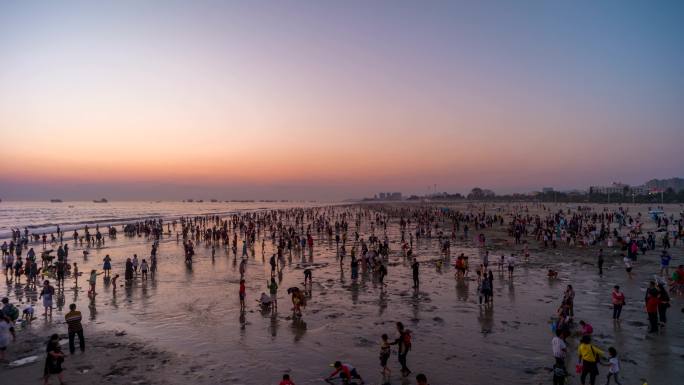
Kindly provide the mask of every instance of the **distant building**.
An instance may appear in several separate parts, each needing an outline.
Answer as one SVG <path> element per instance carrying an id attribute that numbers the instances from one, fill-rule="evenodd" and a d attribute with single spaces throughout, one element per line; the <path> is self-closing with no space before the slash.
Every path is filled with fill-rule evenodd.
<path id="1" fill-rule="evenodd" d="M 542 189 L 542 193 L 547 194 L 545 193 L 550 193 L 554 192 L 554 188 L 552 187 L 543 187 Z"/>
<path id="2" fill-rule="evenodd" d="M 629 186 L 629 185 L 617 182 L 613 182 L 610 186 L 590 186 L 589 191 L 590 194 L 609 194 L 632 195 L 645 195 L 649 194 L 650 190 L 649 188 L 643 185 L 639 186 Z"/>
<path id="3" fill-rule="evenodd" d="M 635 195 L 647 195 L 650 193 L 651 189 L 643 185 L 639 186 L 634 186 L 630 187 L 630 194 Z"/>
<path id="4" fill-rule="evenodd" d="M 403 197 L 401 192 L 381 192 L 373 196 L 375 200 L 386 201 L 399 201 L 403 199 Z"/>

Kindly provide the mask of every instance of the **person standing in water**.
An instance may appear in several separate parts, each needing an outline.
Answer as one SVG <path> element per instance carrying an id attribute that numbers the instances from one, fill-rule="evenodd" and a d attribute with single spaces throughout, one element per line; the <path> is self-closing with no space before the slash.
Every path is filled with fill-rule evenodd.
<path id="1" fill-rule="evenodd" d="M 604 261 L 603 248 L 599 249 L 598 258 L 598 272 L 600 277 L 604 276 L 603 275 L 603 269 Z"/>
<path id="2" fill-rule="evenodd" d="M 126 262 L 125 263 L 125 279 L 127 282 L 132 280 L 133 278 L 133 264 L 130 258 L 127 258 Z"/>
<path id="3" fill-rule="evenodd" d="M 95 289 L 97 276 L 102 274 L 104 273 L 99 273 L 94 269 L 92 269 L 90 275 L 89 282 L 90 286 L 90 290 L 88 291 L 88 295 L 93 296 L 97 295 L 96 294 L 96 290 Z"/>
<path id="4" fill-rule="evenodd" d="M 267 287 L 269 291 L 271 298 L 271 306 L 273 310 L 277 309 L 277 294 L 278 286 L 274 277 L 272 277 L 269 284 L 268 280 L 267 283 Z"/>
<path id="5" fill-rule="evenodd" d="M 419 263 L 418 263 L 416 258 L 414 258 L 411 267 L 412 267 L 413 283 L 413 287 L 417 289 L 419 286 Z"/>
<path id="6" fill-rule="evenodd" d="M 623 254 L 623 262 L 625 266 L 625 269 L 630 279 L 632 278 L 632 268 L 633 270 L 632 264 L 632 260 L 630 257 Z"/>
<path id="7" fill-rule="evenodd" d="M 105 274 L 105 278 L 106 277 L 110 276 L 111 266 L 111 259 L 109 255 L 108 254 L 104 257 L 103 262 L 103 270 Z"/>
<path id="8" fill-rule="evenodd" d="M 49 312 L 50 317 L 52 316 L 53 296 L 55 292 L 54 287 L 51 286 L 48 280 L 45 280 L 44 283 L 43 288 L 40 293 L 39 297 L 42 298 L 43 305 L 45 310 L 44 314 L 47 318 Z"/>
<path id="9" fill-rule="evenodd" d="M 243 311 L 245 310 L 245 300 L 246 294 L 245 281 L 246 280 L 242 279 L 240 280 L 239 289 L 240 308 L 242 312 Z"/>
<path id="10" fill-rule="evenodd" d="M 391 375 L 391 370 L 388 368 L 387 363 L 391 353 L 390 348 L 390 344 L 388 340 L 388 335 L 384 333 L 381 337 L 382 340 L 380 350 L 380 362 L 382 369 L 381 374 L 385 377 Z"/>
<path id="11" fill-rule="evenodd" d="M 142 280 L 147 280 L 149 266 L 146 260 L 147 259 L 142 259 L 142 261 L 140 267 L 142 276 Z"/>
<path id="12" fill-rule="evenodd" d="M 613 321 L 619 321 L 622 309 L 625 303 L 625 298 L 624 294 L 620 290 L 620 286 L 615 285 L 612 292 L 613 316 Z"/>

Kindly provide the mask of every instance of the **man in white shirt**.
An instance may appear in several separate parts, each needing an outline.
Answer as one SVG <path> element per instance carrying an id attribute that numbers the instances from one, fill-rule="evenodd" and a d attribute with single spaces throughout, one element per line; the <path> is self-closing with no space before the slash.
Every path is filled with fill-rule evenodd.
<path id="1" fill-rule="evenodd" d="M 567 347 L 565 343 L 561 337 L 560 339 L 561 331 L 556 329 L 556 336 L 552 340 L 552 351 L 557 364 L 565 368 L 565 358 L 567 351 Z"/>
<path id="2" fill-rule="evenodd" d="M 515 254 L 511 254 L 511 255 L 507 257 L 506 262 L 508 269 L 509 274 L 509 278 L 512 279 L 515 265 Z"/>

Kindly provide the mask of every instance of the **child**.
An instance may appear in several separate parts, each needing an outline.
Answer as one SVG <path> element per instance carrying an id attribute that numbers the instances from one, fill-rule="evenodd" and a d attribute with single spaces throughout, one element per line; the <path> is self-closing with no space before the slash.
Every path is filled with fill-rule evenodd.
<path id="1" fill-rule="evenodd" d="M 29 304 L 29 306 L 22 310 L 22 319 L 26 321 L 29 325 L 31 323 L 34 318 L 34 309 L 33 304 Z"/>
<path id="2" fill-rule="evenodd" d="M 112 293 L 115 294 L 116 292 L 117 287 L 117 283 L 116 282 L 119 277 L 119 274 L 115 274 L 115 275 L 112 279 Z"/>
<path id="3" fill-rule="evenodd" d="M 607 366 L 610 366 L 608 375 L 607 376 L 607 380 L 606 385 L 610 384 L 611 376 L 614 380 L 617 385 L 621 385 L 618 378 L 618 374 L 620 370 L 620 363 L 618 358 L 616 349 L 614 347 L 610 347 L 608 350 L 610 358 Z"/>
<path id="4" fill-rule="evenodd" d="M 553 367 L 553 384 L 556 385 L 563 385 L 565 384 L 565 380 L 568 374 L 564 366 L 561 362 L 556 361 Z"/>
<path id="5" fill-rule="evenodd" d="M 147 259 L 143 259 L 140 267 L 141 269 L 142 275 L 142 279 L 145 280 L 147 279 L 148 272 L 149 266 L 146 260 Z"/>
<path id="6" fill-rule="evenodd" d="M 282 381 L 278 384 L 281 385 L 295 385 L 294 382 L 292 382 L 289 375 L 288 374 L 284 374 L 282 378 Z"/>
<path id="7" fill-rule="evenodd" d="M 95 296 L 96 294 L 95 288 L 96 284 L 96 280 L 97 276 L 102 274 L 104 273 L 99 273 L 94 269 L 92 270 L 91 271 L 90 277 L 89 279 L 90 289 L 88 292 L 89 295 Z"/>
<path id="8" fill-rule="evenodd" d="M 244 311 L 245 309 L 245 299 L 246 295 L 245 280 L 241 278 L 240 282 L 239 291 L 240 305 L 240 309 Z"/>
<path id="9" fill-rule="evenodd" d="M 381 374 L 384 376 L 388 376 L 391 374 L 391 370 L 388 368 L 387 363 L 390 356 L 390 345 L 388 341 L 388 335 L 386 333 L 381 336 L 382 340 L 380 352 L 380 361 L 382 369 Z"/>

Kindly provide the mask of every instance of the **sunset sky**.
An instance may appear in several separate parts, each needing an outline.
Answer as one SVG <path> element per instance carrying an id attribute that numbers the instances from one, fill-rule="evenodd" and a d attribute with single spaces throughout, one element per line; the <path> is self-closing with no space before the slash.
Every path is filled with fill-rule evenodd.
<path id="1" fill-rule="evenodd" d="M 635 185 L 651 178 L 684 176 L 684 1 L 425 1 L 294 1 L 250 2 L 216 1 L 0 1 L 0 199 L 179 199 L 188 197 L 230 199 L 339 199 L 368 196 L 381 190 L 424 194 L 435 183 L 440 191 L 465 193 L 476 185 L 502 192 L 526 192 L 548 186 L 564 189 L 621 181 Z"/>

